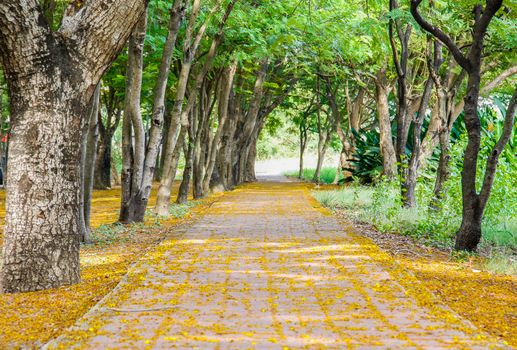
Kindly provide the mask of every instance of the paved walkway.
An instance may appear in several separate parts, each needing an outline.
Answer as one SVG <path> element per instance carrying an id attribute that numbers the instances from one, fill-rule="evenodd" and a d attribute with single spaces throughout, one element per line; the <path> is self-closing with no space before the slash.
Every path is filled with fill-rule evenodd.
<path id="1" fill-rule="evenodd" d="M 399 349 L 490 348 L 489 341 L 426 293 L 413 278 L 403 271 L 386 255 L 370 242 L 353 234 L 349 227 L 344 227 L 311 199 L 306 186 L 296 183 L 265 182 L 245 186 L 224 196 L 205 214 L 183 232 L 164 242 L 139 262 L 121 285 L 78 323 L 76 327 L 48 347 L 100 349 L 117 348 L 156 349 L 284 349 L 307 348 L 359 349 L 386 348 Z"/>

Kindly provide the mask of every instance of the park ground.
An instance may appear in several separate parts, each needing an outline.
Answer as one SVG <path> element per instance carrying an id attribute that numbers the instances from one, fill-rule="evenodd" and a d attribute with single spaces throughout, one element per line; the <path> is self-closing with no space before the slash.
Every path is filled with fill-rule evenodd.
<path id="1" fill-rule="evenodd" d="M 162 348 L 202 346 L 276 348 L 320 347 L 388 346 L 488 347 L 492 345 L 517 345 L 516 317 L 517 283 L 515 277 L 493 274 L 480 270 L 475 260 L 459 261 L 438 250 L 421 246 L 406 238 L 379 234 L 370 227 L 355 225 L 323 208 L 311 196 L 313 184 L 260 182 L 241 186 L 225 195 L 215 195 L 186 207 L 173 206 L 171 219 L 165 221 L 149 216 L 145 225 L 126 227 L 110 224 L 116 220 L 119 194 L 117 189 L 95 192 L 92 212 L 96 243 L 81 249 L 82 281 L 79 285 L 41 292 L 0 296 L 0 348 L 37 347 L 61 335 L 50 347 L 67 348 L 73 344 L 92 348 L 112 345 Z"/>

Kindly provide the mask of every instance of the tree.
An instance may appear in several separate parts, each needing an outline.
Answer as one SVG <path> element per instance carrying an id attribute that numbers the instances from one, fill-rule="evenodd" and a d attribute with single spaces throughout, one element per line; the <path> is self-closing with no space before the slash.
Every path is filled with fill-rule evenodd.
<path id="1" fill-rule="evenodd" d="M 133 28 L 144 12 L 146 2 L 142 0 L 113 0 L 108 7 L 105 1 L 88 2 L 78 11 L 64 18 L 58 31 L 52 30 L 36 0 L 0 3 L 0 59 L 8 80 L 12 120 L 7 189 L 8 193 L 2 275 L 2 289 L 7 292 L 16 292 L 40 290 L 78 282 L 80 278 L 79 259 L 79 214 L 81 206 L 81 136 L 81 127 L 87 115 L 88 105 L 102 75 L 123 47 Z"/>
<path id="2" fill-rule="evenodd" d="M 143 51 L 146 29 L 145 22 L 135 28 L 139 31 L 132 34 L 129 47 L 128 73 L 128 81 L 127 86 L 134 85 L 126 91 L 126 104 L 123 129 L 123 162 L 121 207 L 119 221 L 126 223 L 137 222 L 143 222 L 151 191 L 157 157 L 162 138 L 162 132 L 165 109 L 165 95 L 172 57 L 179 29 L 184 16 L 185 5 L 183 0 L 175 0 L 171 8 L 167 35 L 163 49 L 154 91 L 151 126 L 149 132 L 149 139 L 146 145 L 146 136 L 141 113 L 140 97 L 142 90 Z M 131 140 L 134 132 L 134 142 Z"/>
<path id="3" fill-rule="evenodd" d="M 499 155 L 510 138 L 514 122 L 515 104 L 515 93 L 510 103 L 506 117 L 503 133 L 488 159 L 481 191 L 477 192 L 476 176 L 481 137 L 480 122 L 478 114 L 478 103 L 480 91 L 481 73 L 481 67 L 485 37 L 490 23 L 502 5 L 502 0 L 486 0 L 485 7 L 479 4 L 474 7 L 474 22 L 472 30 L 472 39 L 467 54 L 463 53 L 461 49 L 446 33 L 423 18 L 417 9 L 423 0 L 411 0 L 411 13 L 420 26 L 447 46 L 457 62 L 467 73 L 468 78 L 467 87 L 467 93 L 464 100 L 465 123 L 468 134 L 468 143 L 465 151 L 462 174 L 462 197 L 463 205 L 461 226 L 456 237 L 455 249 L 472 251 L 476 249 L 482 235 L 481 226 L 484 210 L 488 201 L 497 165 Z"/>
<path id="4" fill-rule="evenodd" d="M 164 145 L 163 151 L 165 155 L 162 178 L 159 186 L 155 211 L 159 215 L 163 216 L 168 214 L 169 205 L 172 185 L 176 175 L 172 173 L 174 162 L 173 156 L 182 126 L 188 123 L 190 113 L 196 103 L 197 93 L 206 75 L 209 70 L 216 55 L 216 51 L 222 39 L 223 29 L 232 11 L 235 4 L 235 0 L 231 0 L 228 4 L 224 13 L 223 17 L 219 23 L 218 31 L 213 38 L 204 63 L 195 78 L 193 88 L 189 91 L 188 100 L 184 109 L 184 100 L 187 93 L 187 85 L 189 81 L 192 66 L 208 25 L 213 15 L 219 8 L 218 2 L 213 6 L 207 17 L 198 30 L 194 37 L 193 33 L 196 21 L 198 17 L 200 2 L 195 0 L 193 6 L 186 32 L 186 37 L 184 41 L 182 66 L 177 85 L 175 98 L 171 113 L 171 122 L 167 134 L 168 137 Z"/>

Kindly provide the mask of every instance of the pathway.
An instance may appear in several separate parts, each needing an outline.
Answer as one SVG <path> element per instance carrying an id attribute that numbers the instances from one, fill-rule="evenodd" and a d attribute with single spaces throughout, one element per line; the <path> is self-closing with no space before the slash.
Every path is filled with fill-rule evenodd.
<path id="1" fill-rule="evenodd" d="M 161 349 L 232 349 L 357 348 L 370 349 L 375 347 L 399 349 L 488 348 L 491 343 L 423 290 L 413 278 L 403 271 L 386 255 L 370 242 L 353 234 L 350 227 L 343 226 L 310 198 L 307 188 L 299 183 L 263 182 L 244 186 L 223 196 L 210 210 L 181 233 L 165 241 L 139 262 L 121 285 L 78 323 L 76 327 L 48 347 L 100 349 L 114 348 Z"/>

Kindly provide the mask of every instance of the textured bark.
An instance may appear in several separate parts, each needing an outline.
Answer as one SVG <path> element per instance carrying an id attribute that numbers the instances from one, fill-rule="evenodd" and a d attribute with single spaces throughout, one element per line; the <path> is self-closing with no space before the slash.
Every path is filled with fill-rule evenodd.
<path id="1" fill-rule="evenodd" d="M 444 80 L 444 88 L 446 92 L 445 97 L 449 116 L 446 121 L 446 128 L 442 128 L 442 123 L 436 111 L 433 112 L 428 129 L 427 135 L 422 142 L 422 160 L 428 159 L 432 154 L 436 146 L 440 144 L 441 133 L 445 132 L 449 133 L 457 119 L 463 110 L 464 106 L 464 100 L 459 101 L 458 103 L 454 104 L 457 90 L 465 78 L 466 74 L 465 70 L 456 76 L 452 76 L 450 72 L 454 66 L 455 60 L 450 61 L 446 76 Z M 487 82 L 480 88 L 480 96 L 486 96 L 505 81 L 507 78 L 517 74 L 517 65 L 514 65 L 504 70 L 491 80 Z"/>
<path id="2" fill-rule="evenodd" d="M 40 290 L 78 282 L 80 278 L 79 267 L 79 241 L 80 237 L 79 216 L 81 205 L 81 138 L 76 136 L 81 134 L 82 118 L 101 76 L 122 48 L 129 35 L 134 24 L 143 12 L 146 2 L 142 0 L 114 0 L 108 8 L 103 1 L 89 2 L 77 13 L 64 19 L 61 28 L 54 33 L 45 20 L 37 1 L 29 0 L 21 2 L 0 2 L 0 59 L 6 73 L 9 87 L 12 117 L 12 126 L 8 172 L 5 238 L 3 249 L 2 287 L 5 292 L 15 292 Z"/>
<path id="3" fill-rule="evenodd" d="M 436 176 L 434 190 L 434 196 L 430 204 L 430 208 L 434 210 L 438 210 L 440 208 L 440 204 L 443 198 L 443 189 L 444 185 L 448 178 L 449 174 L 449 164 L 450 156 L 449 152 L 450 146 L 450 136 L 449 132 L 440 133 L 440 154 L 439 163 Z"/>
<path id="4" fill-rule="evenodd" d="M 397 174 L 396 158 L 396 154 L 393 142 L 389 112 L 388 98 L 389 90 L 386 77 L 386 68 L 381 68 L 377 73 L 375 81 L 376 89 L 376 95 L 375 93 L 377 117 L 379 125 L 380 141 L 380 148 L 383 161 L 383 171 L 385 176 L 391 179 L 395 178 Z"/>
<path id="5" fill-rule="evenodd" d="M 506 116 L 503 134 L 491 153 L 487 162 L 487 168 L 481 192 L 477 194 L 476 183 L 476 175 L 481 136 L 481 128 L 478 113 L 478 103 L 480 91 L 481 69 L 484 41 L 488 26 L 495 15 L 502 5 L 502 0 L 487 0 L 484 8 L 480 5 L 474 6 L 474 13 L 475 19 L 472 32 L 472 41 L 467 54 L 463 53 L 454 41 L 438 27 L 432 25 L 423 18 L 417 10 L 422 0 L 411 0 L 411 13 L 419 25 L 425 30 L 433 35 L 446 45 L 455 59 L 468 74 L 467 91 L 464 101 L 465 123 L 468 135 L 468 141 L 464 156 L 462 175 L 462 199 L 463 205 L 461 226 L 456 236 L 455 249 L 471 251 L 476 249 L 482 235 L 481 226 L 484 209 L 490 193 L 499 155 L 509 138 L 513 127 L 515 107 L 509 108 L 510 114 Z M 515 93 L 512 100 L 515 104 Z M 507 132 L 507 128 L 511 130 Z"/>
<path id="6" fill-rule="evenodd" d="M 353 155 L 355 151 L 355 136 L 353 132 L 354 131 L 358 132 L 360 128 L 362 111 L 364 99 L 366 92 L 364 88 L 360 87 L 355 100 L 351 100 L 347 83 L 345 90 L 348 119 L 348 125 L 344 131 L 341 123 L 342 117 L 338 104 L 336 93 L 332 88 L 329 77 L 325 76 L 324 78 L 327 86 L 327 99 L 331 108 L 335 130 L 342 144 L 342 148 L 339 159 L 336 174 L 333 183 L 338 184 L 339 180 L 344 173 L 344 170 L 353 166 L 348 162 L 353 159 Z"/>
<path id="7" fill-rule="evenodd" d="M 257 154 L 256 146 L 257 146 L 258 135 L 257 135 L 250 144 L 249 147 L 249 151 L 247 152 L 247 156 L 245 172 L 245 181 L 248 182 L 253 182 L 257 181 L 255 169 L 256 158 Z"/>
<path id="8" fill-rule="evenodd" d="M 98 190 L 102 190 L 110 188 L 112 186 L 111 181 L 111 151 L 112 135 L 107 133 L 107 131 L 103 124 L 101 115 L 99 115 L 99 120 L 98 124 L 99 128 L 99 136 L 96 159 L 94 175 L 94 188 Z"/>
<path id="9" fill-rule="evenodd" d="M 319 132 L 318 138 L 317 159 L 317 163 L 314 175 L 312 181 L 318 184 L 321 182 L 321 171 L 328 146 L 328 141 L 329 139 L 327 130 L 322 130 L 324 131 Z"/>

